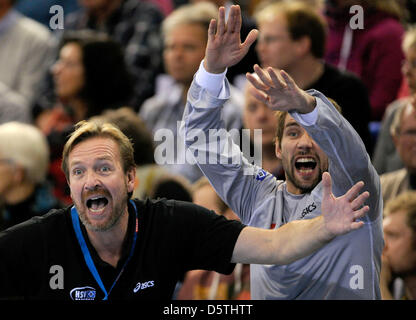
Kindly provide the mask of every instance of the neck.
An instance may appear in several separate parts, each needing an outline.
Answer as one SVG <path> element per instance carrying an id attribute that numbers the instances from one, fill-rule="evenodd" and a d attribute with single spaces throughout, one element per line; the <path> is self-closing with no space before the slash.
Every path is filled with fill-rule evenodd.
<path id="1" fill-rule="evenodd" d="M 35 188 L 35 184 L 31 183 L 22 183 L 21 185 L 15 186 L 9 190 L 6 194 L 4 198 L 6 204 L 10 205 L 14 205 L 23 202 L 33 194 Z"/>
<path id="2" fill-rule="evenodd" d="M 324 71 L 324 64 L 318 59 L 310 55 L 306 57 L 297 61 L 292 68 L 289 68 L 288 72 L 290 75 L 301 89 L 307 89 L 321 77 Z"/>
<path id="3" fill-rule="evenodd" d="M 123 243 L 126 237 L 128 224 L 128 212 L 126 211 L 120 218 L 116 225 L 113 226 L 110 230 L 104 231 L 94 231 L 87 229 L 87 233 L 90 241 L 93 246 L 102 260 L 108 263 L 114 267 L 116 267 L 118 262 L 121 257 Z"/>
<path id="4" fill-rule="evenodd" d="M 80 99 L 76 98 L 69 100 L 67 104 L 70 106 L 73 111 L 73 116 L 75 123 L 85 119 L 87 114 L 87 105 Z"/>

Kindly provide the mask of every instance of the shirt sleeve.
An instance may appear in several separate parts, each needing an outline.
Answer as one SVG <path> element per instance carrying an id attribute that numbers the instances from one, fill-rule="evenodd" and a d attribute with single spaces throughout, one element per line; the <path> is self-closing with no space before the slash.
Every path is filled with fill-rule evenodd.
<path id="1" fill-rule="evenodd" d="M 215 97 L 224 99 L 226 97 L 225 86 L 224 82 L 227 70 L 220 74 L 216 74 L 210 73 L 206 71 L 203 65 L 203 60 L 202 60 L 199 68 L 195 76 L 195 80 L 201 87 L 206 89 L 209 93 Z"/>
<path id="2" fill-rule="evenodd" d="M 174 220 L 178 231 L 182 233 L 181 242 L 186 253 L 185 260 L 183 264 L 184 270 L 202 269 L 207 270 L 213 270 L 221 273 L 228 274 L 233 271 L 235 264 L 231 263 L 231 260 L 235 245 L 240 233 L 245 226 L 238 221 L 233 220 L 229 220 L 207 209 L 197 205 L 179 201 L 174 201 Z"/>

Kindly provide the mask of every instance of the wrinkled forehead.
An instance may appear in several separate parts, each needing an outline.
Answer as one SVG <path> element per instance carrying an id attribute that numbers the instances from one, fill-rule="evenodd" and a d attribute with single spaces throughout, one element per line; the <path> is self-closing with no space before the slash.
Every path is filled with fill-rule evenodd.
<path id="1" fill-rule="evenodd" d="M 71 166 L 72 163 L 81 162 L 85 161 L 85 162 L 94 160 L 99 159 L 106 159 L 114 161 L 120 161 L 120 154 L 118 146 L 116 142 L 112 139 L 108 137 L 92 137 L 84 140 L 75 145 L 69 154 L 69 165 Z"/>

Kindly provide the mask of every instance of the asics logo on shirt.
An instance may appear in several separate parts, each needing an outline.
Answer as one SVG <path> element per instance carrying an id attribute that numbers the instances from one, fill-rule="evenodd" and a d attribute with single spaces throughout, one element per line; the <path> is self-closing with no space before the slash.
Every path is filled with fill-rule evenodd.
<path id="1" fill-rule="evenodd" d="M 303 218 L 308 214 L 312 212 L 316 209 L 316 206 L 314 202 L 308 206 L 302 211 L 301 218 Z"/>
<path id="2" fill-rule="evenodd" d="M 152 279 L 151 281 L 143 282 L 144 283 L 138 282 L 133 290 L 134 293 L 136 293 L 140 290 L 146 289 L 147 288 L 152 287 L 154 286 L 154 282 Z"/>

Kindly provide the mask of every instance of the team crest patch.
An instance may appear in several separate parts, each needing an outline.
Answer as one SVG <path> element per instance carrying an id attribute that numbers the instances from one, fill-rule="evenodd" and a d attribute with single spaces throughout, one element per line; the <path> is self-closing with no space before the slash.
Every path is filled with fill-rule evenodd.
<path id="1" fill-rule="evenodd" d="M 267 172 L 265 170 L 261 169 L 260 170 L 257 174 L 256 176 L 256 180 L 261 181 L 263 181 L 267 175 Z"/>
<path id="2" fill-rule="evenodd" d="M 70 291 L 70 296 L 72 300 L 95 300 L 96 296 L 96 289 L 92 287 L 87 286 L 85 287 L 81 287 L 75 288 Z"/>

